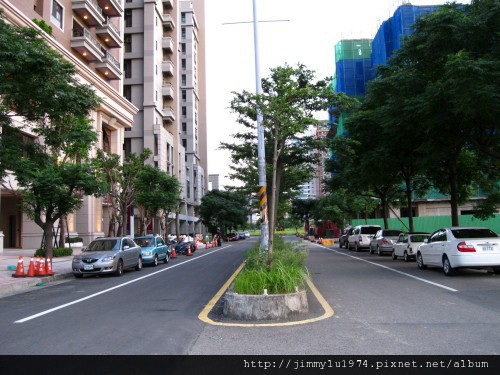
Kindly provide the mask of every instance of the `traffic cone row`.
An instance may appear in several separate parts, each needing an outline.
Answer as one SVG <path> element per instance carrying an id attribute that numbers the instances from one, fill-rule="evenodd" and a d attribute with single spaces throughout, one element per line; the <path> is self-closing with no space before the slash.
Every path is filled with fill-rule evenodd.
<path id="1" fill-rule="evenodd" d="M 16 271 L 12 276 L 17 278 L 26 277 L 49 276 L 55 275 L 52 269 L 52 264 L 50 260 L 46 261 L 45 258 L 37 257 L 36 264 L 32 256 L 29 265 L 27 274 L 24 273 L 24 264 L 23 257 L 20 255 L 17 266 Z"/>
<path id="2" fill-rule="evenodd" d="M 177 257 L 175 247 L 173 247 L 171 255 L 171 259 L 176 259 Z"/>

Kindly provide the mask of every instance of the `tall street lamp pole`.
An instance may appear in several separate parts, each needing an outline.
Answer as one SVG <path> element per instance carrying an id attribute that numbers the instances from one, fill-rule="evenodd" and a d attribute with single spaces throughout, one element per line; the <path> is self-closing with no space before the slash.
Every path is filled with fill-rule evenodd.
<path id="1" fill-rule="evenodd" d="M 268 248 L 268 241 L 269 237 L 268 224 L 267 193 L 265 153 L 265 148 L 264 129 L 262 124 L 263 120 L 262 111 L 257 107 L 257 122 L 258 144 L 258 165 L 259 187 L 259 206 L 261 221 L 261 233 L 260 252 L 267 252 Z M 258 30 L 258 21 L 256 0 L 253 0 L 253 15 L 254 37 L 255 74 L 256 86 L 256 93 L 260 96 L 262 93 L 262 86 L 260 70 L 259 45 Z"/>

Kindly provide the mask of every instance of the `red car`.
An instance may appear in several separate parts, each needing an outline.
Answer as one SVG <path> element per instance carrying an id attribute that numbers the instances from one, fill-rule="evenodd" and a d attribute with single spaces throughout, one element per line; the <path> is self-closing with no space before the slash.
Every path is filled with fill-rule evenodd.
<path id="1" fill-rule="evenodd" d="M 229 241 L 237 241 L 239 240 L 239 236 L 238 233 L 228 233 L 226 237 L 226 240 Z"/>

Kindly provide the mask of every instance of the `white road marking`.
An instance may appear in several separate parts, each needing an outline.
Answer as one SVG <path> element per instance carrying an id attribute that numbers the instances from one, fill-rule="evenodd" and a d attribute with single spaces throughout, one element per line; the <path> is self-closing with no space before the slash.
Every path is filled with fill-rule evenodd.
<path id="1" fill-rule="evenodd" d="M 232 246 L 233 245 L 229 245 L 222 248 L 215 250 L 209 252 L 191 259 L 185 261 L 160 270 L 152 273 L 110 288 L 104 290 L 82 298 L 73 301 L 41 312 L 16 321 L 13 323 L 22 323 L 64 308 L 84 301 L 106 293 L 125 286 L 147 278 L 166 271 L 171 269 L 182 265 L 189 262 L 197 260 L 203 257 L 217 252 Z"/>
<path id="2" fill-rule="evenodd" d="M 444 285 L 427 280 L 395 269 L 374 262 L 361 258 L 344 253 L 321 245 L 316 245 L 320 247 L 336 253 L 342 255 L 355 259 L 366 262 L 373 265 L 386 269 L 405 276 L 424 282 L 453 292 L 458 292 L 458 290 L 452 288 Z"/>

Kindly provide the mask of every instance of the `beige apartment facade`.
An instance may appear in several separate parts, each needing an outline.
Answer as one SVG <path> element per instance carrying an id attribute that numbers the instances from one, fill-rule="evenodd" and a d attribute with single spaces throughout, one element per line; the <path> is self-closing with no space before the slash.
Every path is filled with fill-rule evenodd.
<path id="1" fill-rule="evenodd" d="M 94 156 L 97 148 L 120 155 L 123 161 L 123 147 L 126 129 L 131 129 L 138 109 L 122 96 L 123 24 L 123 0 L 0 0 L 0 7 L 7 22 L 21 26 L 37 27 L 33 19 L 42 20 L 52 27 L 52 35 L 42 34 L 48 44 L 76 67 L 79 81 L 92 86 L 103 103 L 90 115 L 98 136 L 98 141 L 93 151 Z M 3 187 L 1 192 L 0 230 L 3 234 L 3 247 L 32 249 L 40 247 L 42 239 L 42 230 L 19 210 L 19 200 Z M 82 237 L 85 244 L 99 236 L 103 236 L 107 223 L 107 214 L 108 206 L 102 198 L 83 197 L 83 207 L 66 219 L 70 235 Z M 11 178 L 7 183 L 16 181 Z M 34 136 L 27 131 L 27 136 Z"/>

